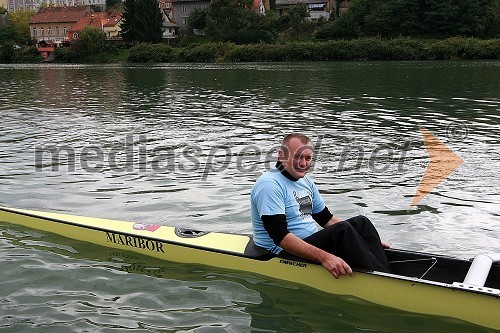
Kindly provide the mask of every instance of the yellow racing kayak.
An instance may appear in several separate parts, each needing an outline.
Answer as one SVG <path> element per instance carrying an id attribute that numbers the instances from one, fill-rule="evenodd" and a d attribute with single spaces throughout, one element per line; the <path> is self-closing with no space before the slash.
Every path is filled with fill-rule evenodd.
<path id="1" fill-rule="evenodd" d="M 336 281 L 321 265 L 300 259 L 281 258 L 255 246 L 251 236 L 216 232 L 206 232 L 147 223 L 131 222 L 0 207 L 0 222 L 5 229 L 5 222 L 61 235 L 65 237 L 113 248 L 132 251 L 171 262 L 200 264 L 229 269 L 244 271 L 304 285 L 332 294 L 354 296 L 373 303 L 412 312 L 456 318 L 493 329 L 500 329 L 500 254 L 487 254 L 478 256 L 472 261 L 431 254 L 392 249 L 387 251 L 394 274 L 355 270 L 353 277 L 345 276 Z"/>

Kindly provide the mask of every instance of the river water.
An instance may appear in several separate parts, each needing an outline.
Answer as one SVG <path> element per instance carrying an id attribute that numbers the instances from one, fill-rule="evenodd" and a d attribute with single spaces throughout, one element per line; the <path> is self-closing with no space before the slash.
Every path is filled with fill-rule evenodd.
<path id="1" fill-rule="evenodd" d="M 500 252 L 500 61 L 460 61 L 452 62 L 334 62 L 328 63 L 107 65 L 0 65 L 0 205 L 225 232 L 250 233 L 249 196 L 254 180 L 275 162 L 277 145 L 285 134 L 296 130 L 310 135 L 316 145 L 316 159 L 312 174 L 330 209 L 341 219 L 364 213 L 374 222 L 383 238 L 397 248 L 432 252 L 468 258 L 481 253 Z M 456 320 L 411 314 L 372 305 L 356 299 L 326 295 L 310 289 L 241 272 L 224 271 L 201 266 L 166 263 L 129 253 L 116 251 L 2 223 L 0 238 L 0 328 L 14 332 L 36 329 L 49 332 L 86 331 L 247 332 L 475 332 L 488 331 Z M 422 129 L 427 130 L 463 160 L 462 164 L 410 210 L 410 205 L 430 161 L 423 138 Z"/>

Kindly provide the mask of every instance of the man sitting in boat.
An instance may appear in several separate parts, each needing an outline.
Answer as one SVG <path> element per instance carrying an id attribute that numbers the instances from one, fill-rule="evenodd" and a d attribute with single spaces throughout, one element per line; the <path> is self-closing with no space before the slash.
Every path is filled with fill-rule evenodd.
<path id="1" fill-rule="evenodd" d="M 336 278 L 347 274 L 352 275 L 352 267 L 374 271 L 391 272 L 390 266 L 383 248 L 390 248 L 388 244 L 381 242 L 378 232 L 368 218 L 359 216 L 342 221 L 330 212 L 313 181 L 307 174 L 311 164 L 313 155 L 312 141 L 304 134 L 295 133 L 285 136 L 278 152 L 278 161 L 275 168 L 267 171 L 256 181 L 251 194 L 251 207 L 254 241 L 257 245 L 275 254 L 286 257 L 292 255 L 318 262 Z M 324 228 L 319 230 L 318 224 Z"/>

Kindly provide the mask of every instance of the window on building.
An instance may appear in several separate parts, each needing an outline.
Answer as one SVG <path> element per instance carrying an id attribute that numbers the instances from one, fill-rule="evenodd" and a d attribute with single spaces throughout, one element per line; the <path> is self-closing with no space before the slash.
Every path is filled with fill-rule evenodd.
<path id="1" fill-rule="evenodd" d="M 35 28 L 33 28 L 33 35 L 36 36 L 37 34 L 37 29 Z"/>
<path id="2" fill-rule="evenodd" d="M 64 36 L 68 35 L 67 34 L 67 28 L 65 27 L 64 26 L 63 31 Z"/>
<path id="3" fill-rule="evenodd" d="M 48 35 L 50 36 L 52 31 L 51 27 L 49 27 L 48 30 Z"/>
<path id="4" fill-rule="evenodd" d="M 182 22 L 184 25 L 187 24 L 187 17 L 183 17 L 182 20 Z"/>
<path id="5" fill-rule="evenodd" d="M 313 4 L 309 4 L 308 7 L 309 11 L 325 11 L 326 9 L 326 4 L 322 3 L 317 3 Z"/>
<path id="6" fill-rule="evenodd" d="M 59 36 L 60 32 L 59 27 L 56 27 L 56 35 Z"/>
<path id="7" fill-rule="evenodd" d="M 187 8 L 186 5 L 183 5 L 182 8 L 182 12 L 185 13 L 187 12 Z"/>
<path id="8" fill-rule="evenodd" d="M 44 28 L 42 27 L 41 26 L 40 31 L 41 36 L 45 35 L 44 34 Z"/>

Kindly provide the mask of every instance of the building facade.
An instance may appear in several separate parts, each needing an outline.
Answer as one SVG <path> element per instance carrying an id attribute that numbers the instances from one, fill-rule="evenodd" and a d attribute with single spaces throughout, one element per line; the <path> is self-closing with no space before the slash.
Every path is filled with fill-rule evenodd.
<path id="1" fill-rule="evenodd" d="M 202 9 L 207 8 L 210 4 L 210 0 L 172 0 L 172 17 L 174 22 L 179 25 L 180 29 L 188 29 L 188 18 L 191 13 L 196 9 Z"/>
<path id="2" fill-rule="evenodd" d="M 6 0 L 7 4 L 7 9 L 9 12 L 13 12 L 21 10 L 30 10 L 37 11 L 42 5 L 46 5 L 51 6 L 49 5 L 62 6 L 72 6 L 81 5 L 81 0 Z"/>
<path id="3" fill-rule="evenodd" d="M 324 17 L 325 19 L 329 19 L 334 13 L 334 0 L 276 0 L 276 12 L 279 16 L 283 15 L 292 7 L 300 3 L 304 3 L 307 5 L 309 13 L 309 20 L 316 20 L 320 17 Z"/>
<path id="4" fill-rule="evenodd" d="M 90 6 L 66 6 L 62 7 L 47 7 L 43 8 L 35 14 L 29 24 L 30 28 L 31 37 L 38 42 L 45 40 L 46 41 L 53 41 L 56 43 L 60 43 L 68 40 L 68 34 L 70 29 L 81 19 L 91 14 L 91 10 Z"/>
<path id="5" fill-rule="evenodd" d="M 32 10 L 37 11 L 42 5 L 47 6 L 70 6 L 95 5 L 105 7 L 105 0 L 0 0 L 0 7 L 2 6 L 6 8 L 9 12 L 13 12 L 21 10 Z"/>

